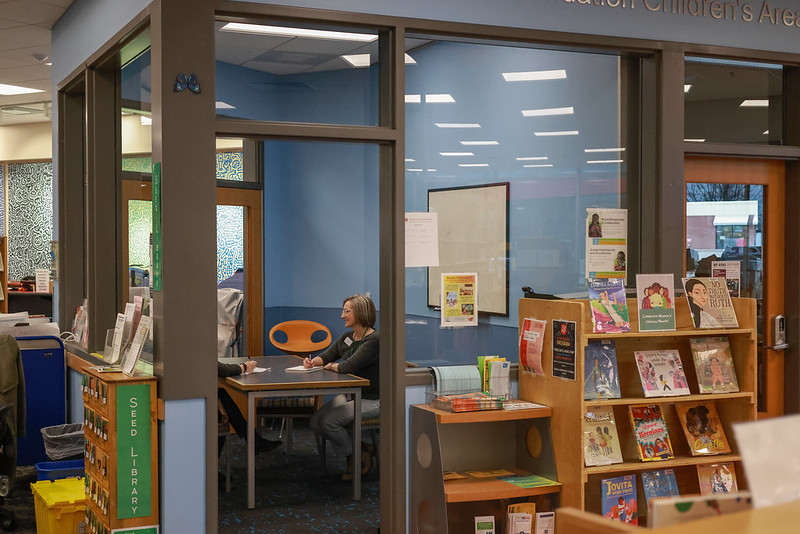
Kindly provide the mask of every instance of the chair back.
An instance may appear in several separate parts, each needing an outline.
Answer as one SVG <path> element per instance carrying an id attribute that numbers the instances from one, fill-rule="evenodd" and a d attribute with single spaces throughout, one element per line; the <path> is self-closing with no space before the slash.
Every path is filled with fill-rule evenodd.
<path id="1" fill-rule="evenodd" d="M 285 353 L 303 356 L 324 350 L 330 345 L 332 339 L 330 330 L 325 326 L 317 322 L 306 320 L 293 320 L 280 323 L 272 327 L 269 333 L 270 342 L 277 348 Z M 313 341 L 312 337 L 315 333 L 320 331 L 325 333 L 324 339 L 320 341 Z M 276 332 L 282 332 L 286 337 L 286 341 L 282 342 L 275 339 Z"/>

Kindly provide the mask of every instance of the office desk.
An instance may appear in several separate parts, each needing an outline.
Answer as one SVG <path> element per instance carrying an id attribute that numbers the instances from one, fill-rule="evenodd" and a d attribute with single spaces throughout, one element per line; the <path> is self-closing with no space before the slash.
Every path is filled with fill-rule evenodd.
<path id="1" fill-rule="evenodd" d="M 248 432 L 247 446 L 248 480 L 248 509 L 255 508 L 255 445 L 256 399 L 268 397 L 300 396 L 342 394 L 351 395 L 355 401 L 353 428 L 353 492 L 355 501 L 361 499 L 361 479 L 359 475 L 361 468 L 360 444 L 361 438 L 361 388 L 369 385 L 369 380 L 350 375 L 342 374 L 326 370 L 315 371 L 310 373 L 289 373 L 284 369 L 302 364 L 302 358 L 290 355 L 256 357 L 258 367 L 268 367 L 269 371 L 225 378 L 225 383 L 235 389 L 247 395 L 247 410 Z M 244 361 L 241 357 L 221 360 L 237 363 Z"/>

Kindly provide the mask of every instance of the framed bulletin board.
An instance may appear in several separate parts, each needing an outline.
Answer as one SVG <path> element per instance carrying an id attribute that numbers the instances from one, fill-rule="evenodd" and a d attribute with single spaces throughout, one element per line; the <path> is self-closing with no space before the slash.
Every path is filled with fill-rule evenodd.
<path id="1" fill-rule="evenodd" d="M 441 273 L 478 272 L 478 310 L 480 314 L 508 316 L 508 212 L 509 182 L 428 190 L 428 211 L 438 213 L 439 267 L 428 267 L 428 307 L 436 308 L 440 307 Z"/>

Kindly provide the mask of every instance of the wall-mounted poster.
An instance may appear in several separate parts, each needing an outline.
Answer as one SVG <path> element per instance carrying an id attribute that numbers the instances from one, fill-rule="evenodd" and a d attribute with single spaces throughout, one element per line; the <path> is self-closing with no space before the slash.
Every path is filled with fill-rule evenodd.
<path id="1" fill-rule="evenodd" d="M 439 265 L 428 267 L 428 306 L 432 308 L 438 307 L 443 292 L 440 283 L 442 273 L 465 272 L 476 272 L 481 281 L 480 314 L 508 316 L 508 212 L 509 182 L 502 183 L 428 190 L 428 212 L 438 214 L 438 239 Z"/>
<path id="2" fill-rule="evenodd" d="M 586 278 L 619 278 L 626 279 L 627 265 L 627 209 L 611 209 L 587 208 L 586 229 Z"/>
<path id="3" fill-rule="evenodd" d="M 442 296 L 441 307 L 441 327 L 467 326 L 478 326 L 478 298 L 477 273 L 443 273 L 441 277 Z"/>

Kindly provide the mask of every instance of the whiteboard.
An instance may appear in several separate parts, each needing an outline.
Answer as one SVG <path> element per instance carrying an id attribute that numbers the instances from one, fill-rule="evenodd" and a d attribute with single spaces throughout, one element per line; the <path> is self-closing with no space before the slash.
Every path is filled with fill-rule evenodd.
<path id="1" fill-rule="evenodd" d="M 481 314 L 508 316 L 508 212 L 509 182 L 428 190 L 428 212 L 438 213 L 439 267 L 428 267 L 428 307 L 437 308 L 441 305 L 441 273 L 478 272 L 478 309 Z"/>

